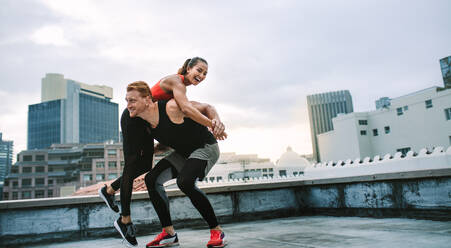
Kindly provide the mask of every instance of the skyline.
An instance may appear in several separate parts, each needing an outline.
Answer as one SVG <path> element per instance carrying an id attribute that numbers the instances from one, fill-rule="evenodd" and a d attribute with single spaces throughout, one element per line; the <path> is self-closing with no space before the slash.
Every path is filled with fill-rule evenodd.
<path id="1" fill-rule="evenodd" d="M 220 142 L 221 152 L 252 153 L 276 161 L 289 145 L 299 154 L 312 153 L 306 95 L 341 90 L 350 90 L 355 112 L 374 110 L 376 100 L 384 96 L 393 98 L 434 86 L 442 86 L 439 59 L 451 55 L 449 43 L 451 32 L 449 28 L 451 3 L 444 1 L 425 2 L 421 1 L 398 2 L 386 1 L 332 1 L 317 3 L 290 1 L 262 1 L 210 3 L 175 1 L 176 4 L 133 1 L 124 6 L 118 1 L 2 1 L 0 32 L 1 71 L 0 76 L 0 129 L 5 139 L 15 141 L 14 154 L 26 149 L 27 121 L 27 106 L 40 102 L 41 79 L 47 73 L 61 73 L 67 78 L 89 84 L 104 84 L 114 88 L 113 102 L 119 103 L 119 113 L 125 108 L 125 87 L 130 82 L 142 80 L 152 85 L 165 76 L 176 72 L 187 57 L 202 56 L 209 62 L 209 75 L 200 85 L 187 87 L 189 99 L 209 103 L 216 107 L 227 129 L 230 139 Z"/>

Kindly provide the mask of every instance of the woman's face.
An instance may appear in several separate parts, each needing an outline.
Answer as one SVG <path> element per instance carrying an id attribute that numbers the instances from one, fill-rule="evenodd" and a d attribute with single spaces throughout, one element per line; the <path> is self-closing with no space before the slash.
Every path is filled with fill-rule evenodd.
<path id="1" fill-rule="evenodd" d="M 188 68 L 187 72 L 185 76 L 186 80 L 191 84 L 196 85 L 203 81 L 205 79 L 208 72 L 208 66 L 206 63 L 199 61 L 196 65 L 191 68 Z"/>
<path id="2" fill-rule="evenodd" d="M 127 107 L 128 110 L 131 118 L 135 117 L 142 113 L 145 110 L 149 103 L 150 99 L 150 97 L 142 97 L 138 91 L 136 90 L 130 90 L 132 91 L 128 91 L 126 95 Z"/>

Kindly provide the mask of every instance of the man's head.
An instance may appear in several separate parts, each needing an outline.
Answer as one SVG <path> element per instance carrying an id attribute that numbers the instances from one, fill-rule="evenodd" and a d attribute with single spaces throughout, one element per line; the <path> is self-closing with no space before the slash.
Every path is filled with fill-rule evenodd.
<path id="1" fill-rule="evenodd" d="M 149 104 L 152 103 L 152 97 L 150 89 L 148 85 L 143 81 L 135 81 L 137 82 L 130 83 L 127 87 L 126 102 L 127 100 L 127 108 L 130 114 L 130 117 L 135 117 L 144 111 Z"/>

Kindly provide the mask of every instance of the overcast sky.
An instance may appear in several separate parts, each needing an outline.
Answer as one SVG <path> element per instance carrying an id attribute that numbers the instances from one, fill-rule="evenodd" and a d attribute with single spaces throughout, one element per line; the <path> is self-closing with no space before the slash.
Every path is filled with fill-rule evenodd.
<path id="1" fill-rule="evenodd" d="M 227 1 L 124 1 L 0 0 L 0 131 L 5 139 L 14 141 L 15 153 L 26 149 L 28 104 L 40 103 L 41 78 L 47 73 L 61 73 L 67 78 L 89 84 L 105 84 L 114 89 L 113 101 L 119 104 L 120 112 L 125 106 L 125 88 L 128 83 L 141 79 L 152 85 L 164 76 L 175 73 L 187 58 L 197 56 L 205 58 L 209 64 L 209 72 L 206 80 L 199 85 L 188 87 L 188 99 L 209 103 L 215 106 L 220 114 L 229 134 L 229 139 L 220 143 L 221 152 L 253 153 L 276 161 L 289 145 L 300 155 L 312 152 L 306 100 L 306 95 L 346 89 L 351 92 L 355 112 L 375 110 L 374 101 L 383 96 L 392 98 L 433 86 L 443 86 L 438 59 L 451 55 L 451 0 L 391 1 L 285 1 L 281 0 Z"/>

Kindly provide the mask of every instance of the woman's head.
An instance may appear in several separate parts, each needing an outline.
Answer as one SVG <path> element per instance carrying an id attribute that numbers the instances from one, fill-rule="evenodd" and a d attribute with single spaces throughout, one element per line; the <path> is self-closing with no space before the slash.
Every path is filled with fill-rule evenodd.
<path id="1" fill-rule="evenodd" d="M 131 117 L 135 117 L 144 111 L 148 105 L 153 101 L 150 89 L 148 85 L 143 81 L 135 81 L 137 82 L 130 83 L 127 87 L 126 102 L 127 100 L 127 109 L 129 110 L 130 116 Z"/>
<path id="2" fill-rule="evenodd" d="M 196 85 L 203 81 L 205 79 L 208 72 L 208 64 L 206 60 L 202 58 L 198 57 L 194 57 L 186 60 L 182 67 L 178 70 L 178 74 L 184 75 L 185 77 L 185 81 L 189 83 L 190 84 Z"/>

